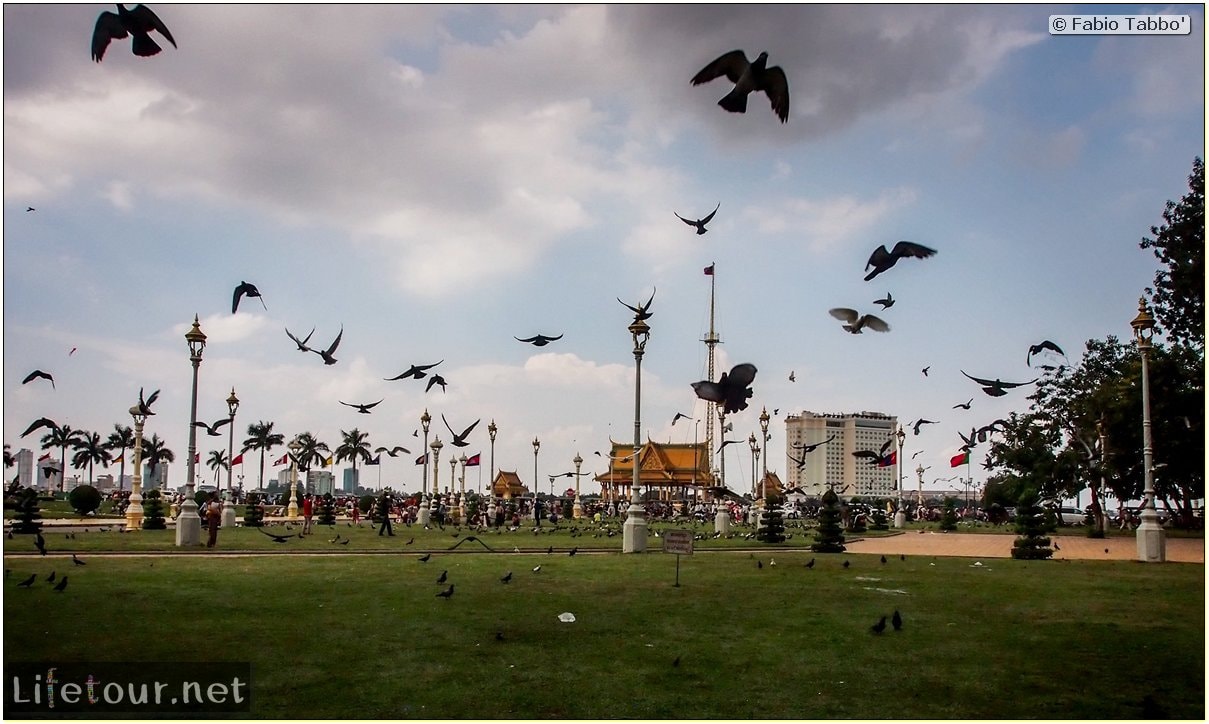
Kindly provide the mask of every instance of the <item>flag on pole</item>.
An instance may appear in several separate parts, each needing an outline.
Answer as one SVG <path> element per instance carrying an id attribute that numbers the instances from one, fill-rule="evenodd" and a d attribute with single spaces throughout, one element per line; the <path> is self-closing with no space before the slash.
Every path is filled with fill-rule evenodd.
<path id="1" fill-rule="evenodd" d="M 124 454 L 125 453 L 121 454 L 111 462 L 114 464 L 121 463 L 124 461 Z"/>
<path id="2" fill-rule="evenodd" d="M 713 276 L 714 274 L 715 264 L 711 263 L 712 264 L 704 268 L 704 274 L 706 275 Z"/>
<path id="3" fill-rule="evenodd" d="M 895 465 L 897 460 L 897 452 L 895 451 L 880 459 L 878 463 L 878 467 L 887 467 Z"/>
<path id="4" fill-rule="evenodd" d="M 466 466 L 480 466 L 480 461 L 481 453 L 479 453 L 474 455 L 467 459 Z"/>
<path id="5" fill-rule="evenodd" d="M 232 459 L 231 464 L 234 465 L 239 464 L 243 464 L 243 454 L 242 452 L 238 455 L 237 455 Z"/>
<path id="6" fill-rule="evenodd" d="M 365 464 L 368 465 L 380 465 L 380 455 L 375 457 L 368 460 Z"/>
<path id="7" fill-rule="evenodd" d="M 415 461 L 415 465 L 423 465 L 427 463 L 427 453 L 418 457 Z"/>
<path id="8" fill-rule="evenodd" d="M 38 462 L 42 462 L 50 459 L 51 457 L 50 453 L 46 453 L 38 459 Z"/>
<path id="9" fill-rule="evenodd" d="M 195 465 L 200 463 L 200 453 L 195 453 L 194 461 L 193 461 Z"/>
<path id="10" fill-rule="evenodd" d="M 967 450 L 951 458 L 950 463 L 950 467 L 956 467 L 969 462 L 969 451 Z"/>
<path id="11" fill-rule="evenodd" d="M 334 456 L 330 456 L 324 461 L 324 466 L 329 467 L 333 465 L 334 461 Z"/>
<path id="12" fill-rule="evenodd" d="M 274 466 L 282 465 L 287 463 L 288 459 L 288 454 L 283 454 L 280 458 L 273 463 Z"/>

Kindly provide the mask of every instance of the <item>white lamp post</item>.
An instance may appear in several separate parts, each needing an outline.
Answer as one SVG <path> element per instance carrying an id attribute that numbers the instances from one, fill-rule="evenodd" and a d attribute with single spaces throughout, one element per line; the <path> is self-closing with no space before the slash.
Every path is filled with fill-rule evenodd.
<path id="1" fill-rule="evenodd" d="M 576 486 L 576 492 L 573 504 L 573 518 L 577 519 L 583 517 L 582 505 L 580 495 L 580 470 L 583 460 L 577 451 L 576 456 L 572 459 L 575 466 Z"/>
<path id="2" fill-rule="evenodd" d="M 287 446 L 290 452 L 290 461 L 291 465 L 290 472 L 290 490 L 287 508 L 287 518 L 292 521 L 298 519 L 299 515 L 297 500 L 297 455 L 302 446 L 295 437 Z"/>
<path id="3" fill-rule="evenodd" d="M 426 408 L 420 418 L 424 437 L 423 456 L 422 489 L 417 521 L 422 527 L 428 527 L 431 520 L 430 500 L 427 494 L 427 487 L 428 483 L 427 474 L 429 458 L 428 453 L 429 447 L 428 436 L 431 420 Z M 432 453 L 436 455 L 436 448 Z"/>
<path id="4" fill-rule="evenodd" d="M 134 467 L 132 482 L 131 494 L 126 512 L 127 530 L 141 530 L 144 514 L 142 503 L 141 485 L 142 479 L 141 475 L 143 431 L 146 415 L 141 410 L 140 406 L 136 405 L 131 407 L 129 411 L 134 421 Z"/>
<path id="5" fill-rule="evenodd" d="M 1152 435 L 1150 414 L 1148 356 L 1151 349 L 1155 322 L 1143 299 L 1139 299 L 1139 313 L 1131 323 L 1141 357 L 1143 422 L 1144 505 L 1136 537 L 1138 558 L 1142 562 L 1165 562 L 1165 532 L 1159 523 L 1155 503 L 1155 495 L 1153 475 Z"/>
<path id="6" fill-rule="evenodd" d="M 641 411 L 641 362 L 651 329 L 637 313 L 633 322 L 628 328 L 634 344 L 633 353 L 636 361 L 635 394 L 634 449 L 632 463 L 632 481 L 631 502 L 623 528 L 623 553 L 640 553 L 645 551 L 647 542 L 647 522 L 644 508 L 641 501 L 639 453 L 641 449 L 640 427 Z"/>
<path id="7" fill-rule="evenodd" d="M 494 485 L 495 480 L 494 459 L 494 445 L 498 430 L 492 418 L 488 426 L 488 431 L 490 443 L 490 453 L 489 490 L 489 499 L 488 514 L 490 521 L 494 522 L 496 514 L 496 501 Z"/>
<path id="8" fill-rule="evenodd" d="M 227 478 L 227 486 L 222 513 L 221 526 L 225 528 L 233 528 L 236 524 L 236 514 L 232 491 L 233 451 L 234 421 L 239 402 L 233 387 L 227 401 L 229 412 L 229 442 L 227 464 L 228 471 Z"/>
<path id="9" fill-rule="evenodd" d="M 196 440 L 196 417 L 198 372 L 207 336 L 201 331 L 196 314 L 193 326 L 185 336 L 190 352 L 190 359 L 193 368 L 188 440 L 186 493 L 176 524 L 175 542 L 177 547 L 199 545 L 201 541 L 201 523 L 197 505 L 194 499 Z"/>

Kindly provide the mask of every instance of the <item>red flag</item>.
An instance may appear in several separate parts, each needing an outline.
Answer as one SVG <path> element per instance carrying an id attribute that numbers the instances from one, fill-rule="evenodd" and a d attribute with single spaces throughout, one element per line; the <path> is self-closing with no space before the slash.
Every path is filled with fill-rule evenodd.
<path id="1" fill-rule="evenodd" d="M 200 453 L 195 453 L 194 464 L 200 464 Z"/>
<path id="2" fill-rule="evenodd" d="M 474 455 L 467 459 L 466 466 L 480 466 L 480 461 L 481 453 Z"/>
<path id="3" fill-rule="evenodd" d="M 283 454 L 280 458 L 273 463 L 274 466 L 286 464 L 288 460 L 288 454 Z"/>
<path id="4" fill-rule="evenodd" d="M 715 265 L 711 263 L 712 264 L 704 268 L 704 274 L 710 276 L 714 275 L 714 271 Z"/>
<path id="5" fill-rule="evenodd" d="M 243 462 L 243 452 L 233 458 L 230 465 L 240 464 L 244 463 Z"/>
<path id="6" fill-rule="evenodd" d="M 890 454 L 880 459 L 878 463 L 878 467 L 888 467 L 896 464 L 897 452 L 891 452 Z"/>
<path id="7" fill-rule="evenodd" d="M 50 453 L 46 453 L 38 459 L 38 462 L 42 462 L 50 459 L 51 457 Z"/>
<path id="8" fill-rule="evenodd" d="M 950 463 L 951 467 L 956 467 L 969 462 L 969 451 L 967 450 L 951 458 Z"/>
<path id="9" fill-rule="evenodd" d="M 416 465 L 422 465 L 426 464 L 427 460 L 427 453 L 418 457 L 415 462 Z"/>

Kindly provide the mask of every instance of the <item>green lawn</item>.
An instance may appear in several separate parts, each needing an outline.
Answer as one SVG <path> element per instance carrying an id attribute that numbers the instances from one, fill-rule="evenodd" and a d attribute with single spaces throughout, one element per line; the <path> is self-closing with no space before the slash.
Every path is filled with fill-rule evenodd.
<path id="1" fill-rule="evenodd" d="M 876 556 L 761 551 L 705 552 L 681 559 L 680 588 L 673 587 L 675 558 L 669 555 L 436 554 L 425 564 L 415 555 L 89 557 L 78 567 L 65 558 L 5 557 L 5 660 L 251 661 L 255 718 L 1141 718 L 1147 696 L 1169 717 L 1204 719 L 1204 567 L 1199 565 L 997 560 L 975 567 L 968 559 L 911 557 L 881 565 Z M 53 569 L 71 575 L 68 589 L 60 594 L 42 579 L 28 591 L 15 584 L 35 571 L 43 579 Z M 897 608 L 904 614 L 905 630 L 874 635 L 868 626 Z M 438 599 L 436 578 L 445 569 L 456 588 L 451 600 Z M 324 533 L 298 543 L 330 548 Z M 562 612 L 575 613 L 574 624 L 557 620 Z M 507 586 L 498 580 L 508 570 L 515 576 Z"/>

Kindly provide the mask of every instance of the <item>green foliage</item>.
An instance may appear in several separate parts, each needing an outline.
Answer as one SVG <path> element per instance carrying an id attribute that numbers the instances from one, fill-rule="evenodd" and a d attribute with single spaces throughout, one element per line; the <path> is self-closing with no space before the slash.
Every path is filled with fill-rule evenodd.
<path id="1" fill-rule="evenodd" d="M 331 493 L 325 493 L 320 500 L 319 508 L 318 523 L 324 525 L 333 525 L 336 523 L 335 500 Z"/>
<path id="2" fill-rule="evenodd" d="M 1163 227 L 1150 227 L 1155 239 L 1143 238 L 1139 247 L 1153 249 L 1154 256 L 1165 266 L 1156 272 L 1153 287 L 1146 290 L 1152 297 L 1156 318 L 1167 334 L 1176 344 L 1204 349 L 1204 295 L 1205 283 L 1204 260 L 1205 243 L 1204 196 L 1204 164 L 1200 158 L 1194 158 L 1192 174 L 1188 178 L 1189 193 L 1177 203 L 1169 200 L 1163 213 Z"/>
<path id="3" fill-rule="evenodd" d="M 870 526 L 872 530 L 883 531 L 889 529 L 886 511 L 881 505 L 877 505 L 871 510 L 872 525 Z"/>
<path id="4" fill-rule="evenodd" d="M 42 529 L 41 516 L 37 491 L 33 488 L 28 488 L 18 493 L 18 500 L 16 508 L 16 520 L 11 529 L 13 533 L 22 534 L 35 534 Z"/>
<path id="5" fill-rule="evenodd" d="M 74 510 L 81 515 L 87 515 L 96 511 L 99 507 L 102 501 L 102 497 L 99 491 L 94 487 L 90 485 L 80 485 L 73 489 L 68 496 L 68 501 Z"/>
<path id="6" fill-rule="evenodd" d="M 143 497 L 144 516 L 142 526 L 143 530 L 159 530 L 166 529 L 163 500 L 159 489 L 150 489 Z"/>
<path id="7" fill-rule="evenodd" d="M 375 498 L 373 495 L 362 495 L 358 500 L 358 506 L 362 514 L 369 514 L 373 505 Z"/>
<path id="8" fill-rule="evenodd" d="M 770 495 L 765 498 L 765 506 L 761 513 L 757 533 L 757 539 L 763 542 L 773 544 L 786 541 L 783 515 L 780 510 L 780 498 Z"/>
<path id="9" fill-rule="evenodd" d="M 199 491 L 195 491 L 194 497 L 194 501 L 199 508 L 207 501 L 210 499 L 211 492 Z"/>
<path id="10" fill-rule="evenodd" d="M 957 519 L 955 509 L 956 502 L 954 498 L 950 496 L 945 496 L 943 503 L 943 510 L 939 528 L 943 531 L 953 531 L 957 529 Z"/>
<path id="11" fill-rule="evenodd" d="M 844 537 L 840 522 L 840 511 L 838 497 L 833 490 L 828 490 L 822 497 L 822 507 L 819 513 L 819 520 L 818 529 L 815 536 L 816 541 L 811 547 L 811 551 L 823 553 L 836 553 L 845 551 Z"/>
<path id="12" fill-rule="evenodd" d="M 261 494 L 257 493 L 250 493 L 246 499 L 244 518 L 244 527 L 262 527 L 264 524 L 264 511 L 261 506 L 262 500 Z"/>
<path id="13" fill-rule="evenodd" d="M 1046 524 L 1044 514 L 1034 493 L 1029 492 L 1021 496 L 1017 503 L 1016 532 L 1020 535 L 1013 544 L 1012 557 L 1017 559 L 1036 560 L 1050 558 L 1053 553 L 1050 543 L 1050 538 L 1044 535 L 1046 531 Z"/>

